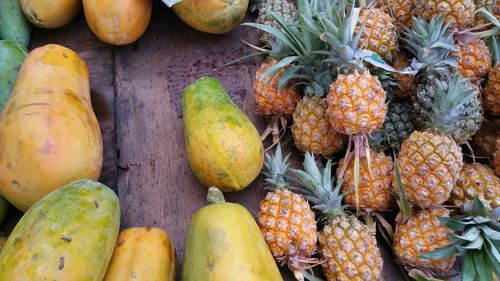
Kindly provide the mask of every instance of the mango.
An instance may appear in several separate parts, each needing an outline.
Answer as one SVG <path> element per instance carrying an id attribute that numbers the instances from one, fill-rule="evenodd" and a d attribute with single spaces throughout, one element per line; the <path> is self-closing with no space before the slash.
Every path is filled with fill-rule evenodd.
<path id="1" fill-rule="evenodd" d="M 0 39 L 6 40 L 10 40 L 15 41 L 21 45 L 26 48 L 29 43 L 31 29 L 31 25 L 25 17 L 23 12 L 21 8 L 19 0 L 0 0 Z"/>
<path id="2" fill-rule="evenodd" d="M 283 280 L 277 266 L 257 224 L 248 210 L 239 204 L 231 203 L 226 203 L 222 194 L 216 187 L 210 187 L 208 194 L 208 199 L 211 204 L 202 208 L 195 213 L 189 226 L 185 248 L 182 281 L 276 281 Z"/>
<path id="3" fill-rule="evenodd" d="M 120 219 L 120 207 L 118 198 L 114 192 L 103 184 L 88 180 L 81 180 L 69 184 L 54 191 L 46 196 L 26 212 L 14 229 L 8 239 L 0 255 L 0 281 L 36 280 L 67 281 L 101 281 L 105 275 L 106 269 L 110 261 L 119 231 Z"/>
<path id="4" fill-rule="evenodd" d="M 127 229 L 120 233 L 112 259 L 107 271 L 104 281 L 175 281 L 176 254 L 175 249 L 167 233 L 163 229 L 148 227 L 134 227 Z"/>
<path id="5" fill-rule="evenodd" d="M 172 10 L 188 25 L 200 31 L 215 34 L 221 34 L 229 32 L 237 26 L 243 19 L 247 10 L 249 1 L 247 0 L 182 0 L 172 6 Z"/>
<path id="6" fill-rule="evenodd" d="M 11 95 L 0 117 L 0 193 L 19 210 L 25 211 L 45 195 L 57 188 L 78 179 L 98 179 L 101 171 L 103 159 L 103 149 L 100 129 L 91 104 L 89 86 L 89 75 L 86 65 L 75 52 L 62 46 L 50 44 L 33 50 L 27 57 L 22 66 Z"/>
<path id="7" fill-rule="evenodd" d="M 234 103 L 225 91 L 220 82 L 213 78 L 205 77 L 193 83 L 186 88 L 183 95 L 183 112 L 184 132 L 186 151 L 189 164 L 196 178 L 207 187 L 216 186 L 225 191 L 236 191 L 246 188 L 260 173 L 264 158 L 264 149 L 258 131 L 245 114 Z"/>
<path id="8" fill-rule="evenodd" d="M 152 11 L 152 0 L 83 0 L 84 13 L 88 24 L 90 28 L 97 37 L 104 42 L 115 45 L 126 45 L 138 40 L 145 31 L 149 23 Z"/>
<path id="9" fill-rule="evenodd" d="M 20 0 L 21 7 L 27 19 L 37 27 L 50 29 L 62 27 L 67 24 L 76 17 L 76 16 L 81 10 L 82 5 L 81 0 Z"/>
<path id="10" fill-rule="evenodd" d="M 11 93 L 14 84 L 16 80 L 21 66 L 27 55 L 26 49 L 20 44 L 14 41 L 10 40 L 0 40 L 0 110 L 3 109 Z"/>

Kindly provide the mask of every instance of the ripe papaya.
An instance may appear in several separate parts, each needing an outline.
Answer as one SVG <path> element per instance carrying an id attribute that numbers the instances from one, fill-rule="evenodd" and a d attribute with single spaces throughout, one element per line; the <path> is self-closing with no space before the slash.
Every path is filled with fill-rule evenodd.
<path id="1" fill-rule="evenodd" d="M 80 0 L 20 0 L 21 7 L 27 19 L 37 27 L 50 29 L 62 27 L 74 19 L 81 9 L 82 4 Z"/>
<path id="2" fill-rule="evenodd" d="M 26 49 L 20 44 L 14 41 L 10 40 L 0 40 L 0 111 L 3 109 L 11 93 L 12 88 L 17 78 L 19 70 L 21 66 L 27 55 Z"/>
<path id="3" fill-rule="evenodd" d="M 249 1 L 245 0 L 182 0 L 172 6 L 172 10 L 188 25 L 200 31 L 215 34 L 222 34 L 230 31 L 237 26 L 243 19 L 247 10 Z"/>
<path id="4" fill-rule="evenodd" d="M 21 68 L 9 99 L 0 117 L 0 193 L 16 207 L 22 211 L 26 210 L 45 195 L 57 188 L 78 179 L 88 179 L 97 180 L 101 171 L 103 159 L 103 150 L 100 128 L 91 105 L 89 85 L 89 75 L 85 63 L 74 51 L 58 45 L 51 44 L 36 49 L 29 53 Z"/>
<path id="5" fill-rule="evenodd" d="M 236 191 L 246 188 L 260 173 L 264 158 L 264 149 L 258 131 L 249 119 L 231 99 L 217 79 L 209 77 L 204 77 L 193 83 L 185 89 L 183 96 L 183 114 L 185 143 L 188 161 L 193 172 L 197 179 L 207 187 L 216 186 L 225 191 Z"/>
<path id="6" fill-rule="evenodd" d="M 48 194 L 25 213 L 10 235 L 0 255 L 0 280 L 4 281 L 29 280 L 74 281 L 102 281 L 113 252 L 119 230 L 120 212 L 119 200 L 115 193 L 103 184 L 88 180 L 80 180 L 69 184 Z"/>
<path id="7" fill-rule="evenodd" d="M 17 42 L 26 48 L 29 43 L 31 29 L 31 25 L 26 18 L 21 8 L 19 0 L 0 0 L 0 39 L 7 40 L 12 40 Z"/>
<path id="8" fill-rule="evenodd" d="M 210 187 L 208 194 L 208 199 L 211 204 L 202 208 L 195 213 L 189 226 L 185 248 L 182 281 L 276 281 L 283 280 L 277 266 L 257 224 L 248 210 L 239 204 L 231 203 L 226 203 L 222 194 L 216 187 Z"/>
<path id="9" fill-rule="evenodd" d="M 143 227 L 132 227 L 121 232 L 118 238 L 114 253 L 106 274 L 104 281 L 175 281 L 175 275 L 176 257 L 175 250 L 169 237 L 165 231 L 159 228 Z"/>
<path id="10" fill-rule="evenodd" d="M 83 0 L 84 13 L 88 24 L 90 28 L 97 37 L 104 42 L 115 45 L 124 45 L 129 44 L 137 40 L 145 31 L 149 23 L 152 11 L 152 0 Z"/>

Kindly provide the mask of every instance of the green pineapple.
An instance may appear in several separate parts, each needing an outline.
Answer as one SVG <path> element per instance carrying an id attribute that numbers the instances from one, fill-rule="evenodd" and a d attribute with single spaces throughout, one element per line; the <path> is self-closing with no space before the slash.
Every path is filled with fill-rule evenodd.
<path id="1" fill-rule="evenodd" d="M 399 150 L 403 141 L 408 138 L 415 129 L 413 113 L 407 104 L 401 102 L 391 101 L 388 107 L 388 111 L 385 117 L 385 120 L 381 130 L 373 134 L 372 138 L 377 144 L 382 146 L 386 150 L 393 149 L 397 151 Z"/>
<path id="2" fill-rule="evenodd" d="M 258 16 L 255 23 L 266 25 L 277 29 L 281 28 L 280 24 L 268 13 L 268 9 L 272 11 L 289 22 L 295 22 L 297 19 L 297 10 L 293 2 L 292 3 L 285 0 L 263 0 L 260 4 L 259 9 Z M 265 44 L 267 44 L 271 41 L 274 40 L 274 36 L 268 33 L 259 30 L 260 41 Z"/>

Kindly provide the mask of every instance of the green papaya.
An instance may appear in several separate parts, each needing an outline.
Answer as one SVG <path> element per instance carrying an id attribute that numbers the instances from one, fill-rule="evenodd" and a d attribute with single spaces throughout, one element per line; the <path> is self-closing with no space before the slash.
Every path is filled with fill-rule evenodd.
<path id="1" fill-rule="evenodd" d="M 6 218 L 11 207 L 11 204 L 2 196 L 0 196 L 0 225 L 3 223 Z"/>
<path id="2" fill-rule="evenodd" d="M 193 83 L 186 88 L 183 95 L 183 114 L 185 143 L 188 161 L 193 173 L 200 182 L 207 187 L 216 186 L 224 191 L 236 191 L 246 188 L 260 173 L 264 158 L 264 149 L 258 131 L 249 119 L 237 105 L 230 98 L 219 81 L 210 77 L 204 77 Z"/>
<path id="3" fill-rule="evenodd" d="M 18 43 L 14 41 L 8 40 L 0 40 L 0 111 L 2 110 L 6 103 L 11 93 L 12 88 L 16 80 L 18 73 L 23 62 L 27 55 L 26 49 Z"/>
<path id="4" fill-rule="evenodd" d="M 64 186 L 48 194 L 29 209 L 20 220 L 9 237 L 0 255 L 0 280 L 5 281 L 23 280 L 80 281 L 102 281 L 111 258 L 119 231 L 120 211 L 119 201 L 114 192 L 103 184 L 89 180 L 80 180 Z"/>
<path id="5" fill-rule="evenodd" d="M 27 49 L 30 39 L 31 25 L 25 16 L 21 8 L 19 0 L 0 0 L 0 39 L 11 40 L 16 41 Z"/>
<path id="6" fill-rule="evenodd" d="M 204 207 L 195 213 L 189 226 L 184 255 L 182 281 L 276 281 L 283 280 L 278 268 L 257 224 L 248 210 L 239 204 L 231 203 L 226 203 L 222 194 L 216 187 L 210 187 L 208 195 L 208 199 L 211 204 Z"/>

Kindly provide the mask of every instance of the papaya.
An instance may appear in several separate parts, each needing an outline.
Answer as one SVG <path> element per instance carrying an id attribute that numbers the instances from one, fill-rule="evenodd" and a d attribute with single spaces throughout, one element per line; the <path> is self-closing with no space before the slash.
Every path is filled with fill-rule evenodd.
<path id="1" fill-rule="evenodd" d="M 21 7 L 27 19 L 37 27 L 49 29 L 58 28 L 67 24 L 76 17 L 76 16 L 81 10 L 82 5 L 81 0 L 20 0 Z"/>
<path id="2" fill-rule="evenodd" d="M 176 257 L 175 250 L 169 237 L 165 231 L 159 228 L 145 227 L 132 227 L 121 232 L 118 238 L 114 253 L 107 271 L 104 281 L 175 281 L 175 275 Z"/>
<path id="3" fill-rule="evenodd" d="M 21 8 L 19 0 L 0 0 L 0 39 L 7 40 L 12 40 L 17 42 L 26 48 L 28 47 L 30 36 L 31 28 L 30 24 L 26 18 Z"/>
<path id="4" fill-rule="evenodd" d="M 210 187 L 207 198 L 210 204 L 197 211 L 193 216 L 189 226 L 184 255 L 182 281 L 276 281 L 283 280 L 278 268 L 257 224 L 248 210 L 239 204 L 225 202 L 222 192 L 214 187 Z"/>
<path id="5" fill-rule="evenodd" d="M 245 0 L 182 0 L 172 6 L 172 10 L 176 13 L 178 17 L 191 27 L 203 32 L 215 34 L 221 34 L 226 33 L 238 26 L 245 16 L 249 1 Z"/>
<path id="6" fill-rule="evenodd" d="M 149 23 L 152 11 L 152 0 L 83 0 L 84 13 L 87 22 L 90 28 L 97 37 L 103 42 L 115 45 L 126 45 L 138 40 L 145 31 Z"/>
<path id="7" fill-rule="evenodd" d="M 100 129 L 91 104 L 89 86 L 89 75 L 85 63 L 74 51 L 58 45 L 50 44 L 36 49 L 30 52 L 22 65 L 10 97 L 0 117 L 0 193 L 19 210 L 25 211 L 45 195 L 57 188 L 78 179 L 88 179 L 97 180 L 101 171 L 103 159 L 103 149 Z"/>
<path id="8" fill-rule="evenodd" d="M 114 192 L 103 184 L 89 180 L 80 180 L 64 186 L 48 194 L 27 211 L 12 231 L 0 255 L 0 280 L 4 281 L 27 280 L 76 281 L 101 281 L 104 276 L 112 255 L 120 227 L 120 207 L 118 198 Z"/>
<path id="9" fill-rule="evenodd" d="M 14 41 L 10 40 L 0 40 L 0 111 L 3 109 L 11 93 L 12 88 L 16 80 L 20 68 L 27 55 L 26 49 L 20 44 Z"/>
<path id="10" fill-rule="evenodd" d="M 216 186 L 225 191 L 236 191 L 246 188 L 260 173 L 264 158 L 264 149 L 258 131 L 249 119 L 231 99 L 217 79 L 209 77 L 204 77 L 188 86 L 183 93 L 183 115 L 185 146 L 189 164 L 196 178 L 207 187 Z"/>

